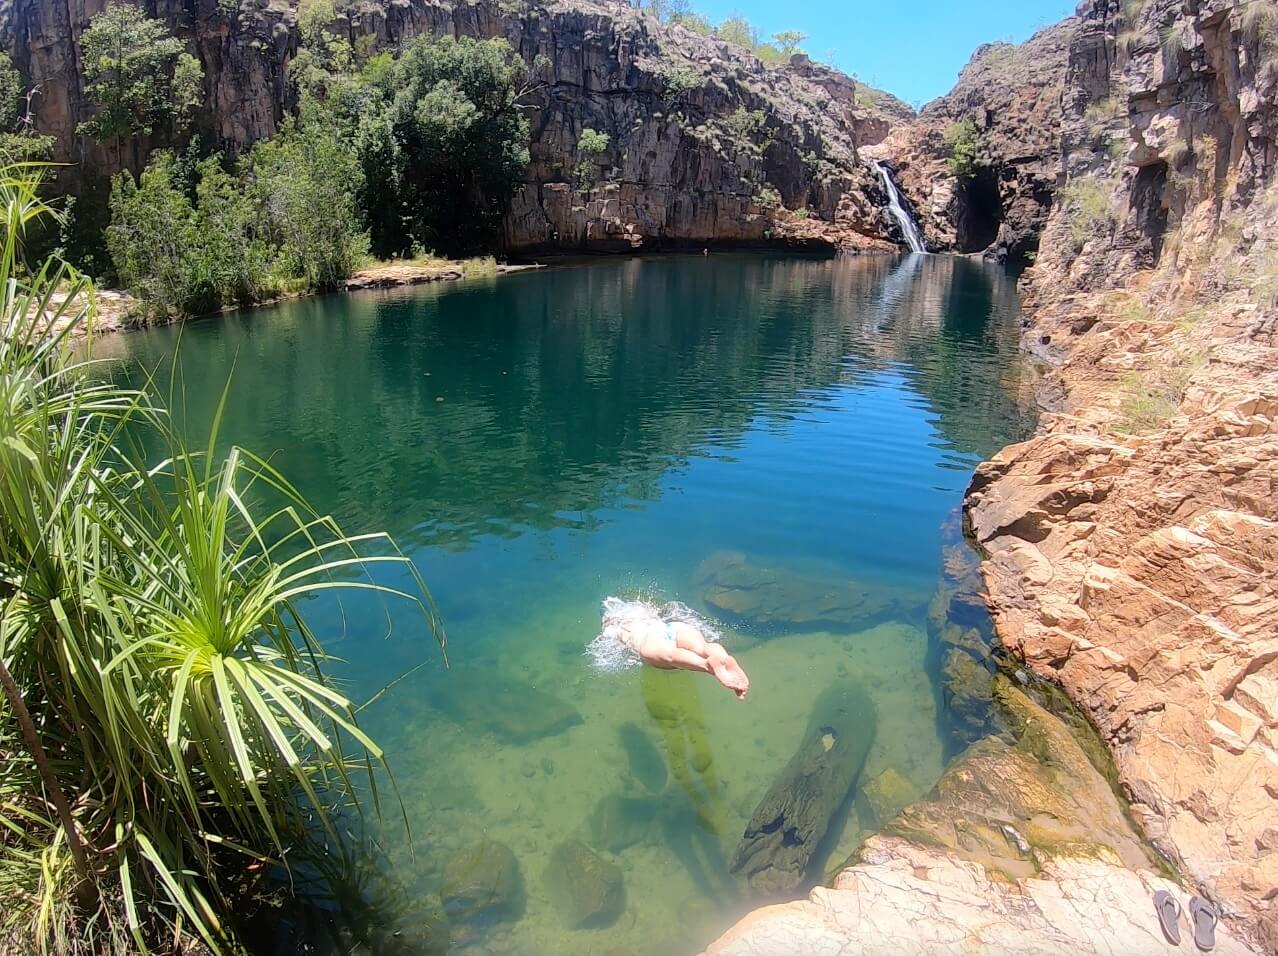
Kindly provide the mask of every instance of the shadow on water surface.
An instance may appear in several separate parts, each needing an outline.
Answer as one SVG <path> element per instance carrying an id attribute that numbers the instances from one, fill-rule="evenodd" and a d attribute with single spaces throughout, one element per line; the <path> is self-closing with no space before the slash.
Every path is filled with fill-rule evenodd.
<path id="1" fill-rule="evenodd" d="M 878 725 L 858 776 L 899 800 L 927 792 L 964 736 L 988 724 L 990 684 L 974 679 L 959 700 L 950 671 L 973 677 L 986 663 L 971 641 L 989 631 L 982 607 L 948 595 L 937 619 L 923 610 L 949 579 L 944 528 L 977 461 L 1028 431 L 1014 283 L 981 263 L 941 256 L 820 260 L 751 255 L 612 260 L 457 285 L 316 299 L 186 327 L 177 359 L 186 396 L 178 417 L 201 436 L 233 367 L 222 436 L 267 456 L 315 505 L 355 531 L 389 529 L 432 586 L 449 632 L 452 670 L 442 670 L 416 624 L 393 610 L 394 637 L 385 641 L 385 612 L 371 603 L 311 601 L 307 608 L 353 697 L 365 700 L 402 673 L 429 661 L 363 712 L 367 727 L 387 750 L 414 833 L 415 854 L 389 828 L 383 838 L 397 905 L 384 918 L 362 904 L 324 903 L 320 923 L 379 918 L 394 926 L 438 911 L 446 873 L 473 858 L 516 859 L 526 890 L 518 916 L 482 925 L 458 918 L 445 932 L 456 954 L 668 954 L 709 941 L 757 898 L 728 867 L 755 810 L 811 735 L 812 706 L 825 688 L 850 680 L 865 690 Z M 753 680 L 744 704 L 703 676 L 593 671 L 582 650 L 598 630 L 601 598 L 633 591 L 679 599 L 728 623 L 724 640 Z M 624 884 L 592 920 L 565 911 L 556 862 L 569 852 Z M 876 826 L 846 799 L 830 798 L 830 825 L 805 875 L 848 855 Z M 118 352 L 125 375 L 172 363 L 178 332 L 159 330 L 102 343 Z"/>

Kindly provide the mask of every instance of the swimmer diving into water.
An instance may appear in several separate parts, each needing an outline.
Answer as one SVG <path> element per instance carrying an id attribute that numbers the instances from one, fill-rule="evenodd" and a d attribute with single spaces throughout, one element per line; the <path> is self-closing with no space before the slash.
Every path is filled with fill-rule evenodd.
<path id="1" fill-rule="evenodd" d="M 738 663 L 717 641 L 718 633 L 693 610 L 675 601 L 659 607 L 640 600 L 628 601 L 609 596 L 603 603 L 602 633 L 590 644 L 589 652 L 601 666 L 610 669 L 638 662 L 664 670 L 688 670 L 710 674 L 743 701 L 749 689 L 749 679 Z"/>

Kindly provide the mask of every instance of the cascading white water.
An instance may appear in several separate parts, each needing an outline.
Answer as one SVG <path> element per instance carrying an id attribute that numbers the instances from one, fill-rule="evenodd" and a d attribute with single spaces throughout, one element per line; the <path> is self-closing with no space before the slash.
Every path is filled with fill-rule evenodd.
<path id="1" fill-rule="evenodd" d="M 928 253 L 921 232 L 910 214 L 903 205 L 899 191 L 886 166 L 875 160 L 874 165 L 880 175 L 889 198 L 889 211 L 899 224 L 912 253 Z"/>

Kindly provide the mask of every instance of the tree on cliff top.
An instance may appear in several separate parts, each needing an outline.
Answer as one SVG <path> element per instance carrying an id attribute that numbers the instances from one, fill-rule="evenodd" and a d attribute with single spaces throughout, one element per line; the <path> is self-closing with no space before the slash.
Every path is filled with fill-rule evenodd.
<path id="1" fill-rule="evenodd" d="M 159 123 L 170 122 L 177 132 L 185 128 L 202 99 L 203 72 L 197 59 L 183 51 L 182 42 L 169 34 L 161 21 L 147 17 L 139 7 L 114 3 L 92 19 L 80 42 L 87 96 L 95 106 L 94 116 L 79 125 L 79 131 L 101 142 L 114 140 L 118 152 L 126 138 L 150 134 Z"/>

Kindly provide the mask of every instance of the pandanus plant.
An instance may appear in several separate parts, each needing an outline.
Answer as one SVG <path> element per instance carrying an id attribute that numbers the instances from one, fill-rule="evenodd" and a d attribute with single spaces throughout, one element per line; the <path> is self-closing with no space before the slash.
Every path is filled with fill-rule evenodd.
<path id="1" fill-rule="evenodd" d="M 38 199 L 39 166 L 0 167 L 3 243 L 0 255 L 0 739 L 0 950 L 78 953 L 237 948 L 229 913 L 245 889 L 245 873 L 287 859 L 307 832 L 338 841 L 337 809 L 364 806 L 379 814 L 378 779 L 387 768 L 382 750 L 361 730 L 353 703 L 324 675 L 325 653 L 298 606 L 307 596 L 334 589 L 362 589 L 412 604 L 442 648 L 444 639 L 429 593 L 409 561 L 384 534 L 346 535 L 331 518 L 317 514 L 269 463 L 240 448 L 216 458 L 220 406 L 204 453 L 189 451 L 150 392 L 113 384 L 72 341 L 93 316 L 92 283 L 56 258 L 24 268 L 20 241 L 29 222 L 55 214 Z M 378 582 L 382 565 L 399 566 L 406 589 Z M 139 449 L 166 448 L 156 461 Z"/>

